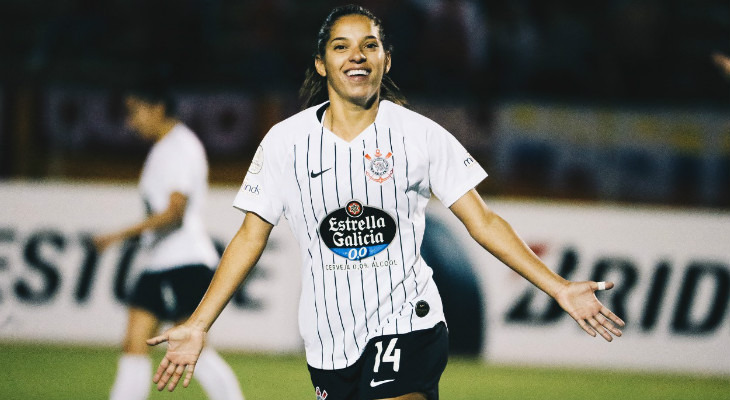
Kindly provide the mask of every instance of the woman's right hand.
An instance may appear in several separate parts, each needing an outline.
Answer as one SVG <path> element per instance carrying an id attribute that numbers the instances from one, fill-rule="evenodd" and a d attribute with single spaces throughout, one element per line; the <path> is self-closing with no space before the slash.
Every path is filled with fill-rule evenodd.
<path id="1" fill-rule="evenodd" d="M 198 329 L 183 324 L 174 327 L 168 330 L 161 335 L 147 340 L 147 344 L 153 346 L 165 342 L 169 343 L 166 353 L 159 366 L 153 378 L 153 382 L 157 384 L 157 388 L 160 392 L 167 385 L 169 391 L 173 391 L 187 369 L 183 384 L 184 388 L 188 386 L 193 376 L 195 365 L 205 344 L 206 332 L 202 330 Z"/>

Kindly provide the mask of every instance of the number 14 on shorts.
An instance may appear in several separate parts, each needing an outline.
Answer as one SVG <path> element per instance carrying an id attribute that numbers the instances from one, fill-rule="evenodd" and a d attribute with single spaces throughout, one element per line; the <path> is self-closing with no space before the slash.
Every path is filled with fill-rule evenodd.
<path id="1" fill-rule="evenodd" d="M 385 352 L 383 352 L 383 341 L 379 341 L 374 344 L 377 349 L 373 371 L 373 372 L 378 374 L 381 363 L 393 363 L 393 371 L 398 373 L 400 365 L 400 358 L 401 350 L 395 348 L 398 338 L 392 338 L 388 343 L 387 347 L 385 348 Z"/>

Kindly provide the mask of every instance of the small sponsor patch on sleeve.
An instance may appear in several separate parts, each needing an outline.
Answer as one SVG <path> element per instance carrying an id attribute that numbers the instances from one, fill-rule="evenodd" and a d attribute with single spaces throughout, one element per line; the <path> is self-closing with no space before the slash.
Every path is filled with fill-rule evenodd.
<path id="1" fill-rule="evenodd" d="M 264 159 L 263 146 L 259 145 L 255 154 L 252 160 L 248 170 L 249 173 L 256 174 L 260 173 L 263 168 L 264 163 Z"/>
<path id="2" fill-rule="evenodd" d="M 244 180 L 239 191 L 244 194 L 251 196 L 259 196 L 261 192 L 260 185 L 257 183 L 253 183 L 248 180 L 249 179 L 244 179 Z"/>

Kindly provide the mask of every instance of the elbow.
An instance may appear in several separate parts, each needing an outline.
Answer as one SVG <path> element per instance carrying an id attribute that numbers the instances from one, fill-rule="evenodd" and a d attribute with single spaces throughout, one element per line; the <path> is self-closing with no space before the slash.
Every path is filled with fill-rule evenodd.
<path id="1" fill-rule="evenodd" d="M 169 208 L 163 215 L 163 221 L 164 229 L 169 230 L 175 230 L 181 228 L 183 224 L 185 214 L 183 209 L 173 208 Z"/>
<path id="2" fill-rule="evenodd" d="M 501 259 L 510 252 L 504 249 L 505 243 L 510 243 L 514 240 L 520 240 L 512 228 L 510 224 L 496 213 L 490 212 L 482 218 L 480 222 L 476 224 L 468 230 L 473 239 L 489 252 Z"/>
<path id="3" fill-rule="evenodd" d="M 482 217 L 478 219 L 471 224 L 467 225 L 467 229 L 471 237 L 479 243 L 484 243 L 490 236 L 492 232 L 494 232 L 497 227 L 506 222 L 494 212 L 488 211 Z"/>

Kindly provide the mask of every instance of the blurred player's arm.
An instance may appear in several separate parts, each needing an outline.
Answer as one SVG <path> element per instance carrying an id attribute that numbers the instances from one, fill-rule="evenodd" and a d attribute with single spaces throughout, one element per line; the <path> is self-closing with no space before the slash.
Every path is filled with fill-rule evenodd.
<path id="1" fill-rule="evenodd" d="M 716 65 L 720 68 L 727 78 L 730 78 L 730 58 L 726 55 L 719 52 L 712 53 L 712 58 Z"/>
<path id="2" fill-rule="evenodd" d="M 173 192 L 170 196 L 167 209 L 160 213 L 151 215 L 147 218 L 140 222 L 127 227 L 121 230 L 107 234 L 99 235 L 94 237 L 93 241 L 97 248 L 101 251 L 113 243 L 138 236 L 143 232 L 149 230 L 158 230 L 178 225 L 182 223 L 184 216 L 187 203 L 187 196 L 179 192 Z"/>
<path id="3" fill-rule="evenodd" d="M 237 289 L 257 262 L 263 252 L 273 226 L 253 212 L 248 212 L 241 226 L 226 248 L 209 288 L 195 311 L 186 322 L 171 329 L 158 336 L 147 341 L 148 345 L 156 345 L 164 342 L 168 342 L 168 349 L 153 378 L 159 391 L 167 385 L 170 391 L 174 390 L 187 367 L 187 372 L 183 384 L 184 388 L 188 386 L 193 375 L 195 364 L 205 344 L 205 338 L 208 331 Z"/>
<path id="4" fill-rule="evenodd" d="M 488 208 L 476 190 L 472 189 L 453 204 L 450 209 L 464 224 L 472 237 L 484 248 L 501 261 L 557 301 L 564 310 L 591 336 L 599 334 L 608 341 L 612 340 L 612 335 L 621 336 L 621 331 L 614 324 L 623 326 L 624 322 L 598 301 L 594 294 L 598 287 L 597 282 L 573 282 L 566 280 L 548 268 L 534 253 L 503 218 Z M 605 288 L 609 289 L 613 287 L 613 282 L 607 282 Z"/>

